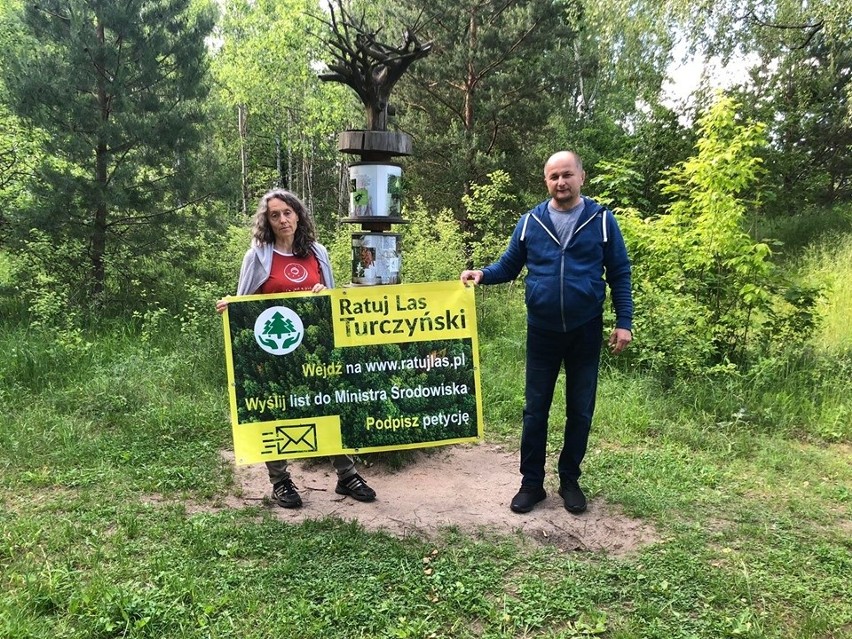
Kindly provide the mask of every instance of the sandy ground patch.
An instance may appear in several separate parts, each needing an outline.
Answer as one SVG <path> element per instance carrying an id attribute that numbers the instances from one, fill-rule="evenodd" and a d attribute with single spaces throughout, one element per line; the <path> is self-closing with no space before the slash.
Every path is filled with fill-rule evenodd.
<path id="1" fill-rule="evenodd" d="M 345 520 L 355 520 L 367 530 L 381 530 L 396 536 L 432 537 L 445 527 L 453 527 L 473 535 L 484 531 L 490 534 L 523 535 L 538 543 L 553 545 L 565 550 L 596 551 L 621 556 L 660 539 L 650 524 L 625 516 L 617 507 L 607 504 L 599 497 L 590 500 L 587 513 L 572 515 L 565 510 L 554 486 L 547 485 L 548 498 L 528 514 L 515 514 L 507 507 L 519 484 L 517 453 L 509 453 L 494 444 L 454 445 L 415 452 L 414 460 L 396 471 L 377 463 L 368 468 L 359 465 L 359 470 L 378 495 L 376 502 L 364 503 L 334 493 L 335 475 L 331 464 L 313 460 L 295 460 L 291 465 L 291 474 L 304 502 L 303 508 L 292 510 L 282 509 L 268 500 L 270 486 L 264 464 L 235 467 L 236 493 L 225 498 L 224 503 L 230 507 L 265 504 L 280 520 L 293 523 L 332 516 Z M 232 464 L 233 454 L 223 453 Z"/>

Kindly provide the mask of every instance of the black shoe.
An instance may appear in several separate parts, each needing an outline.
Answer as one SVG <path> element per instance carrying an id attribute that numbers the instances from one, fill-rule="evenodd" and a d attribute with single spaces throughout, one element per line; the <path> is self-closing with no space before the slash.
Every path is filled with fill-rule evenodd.
<path id="1" fill-rule="evenodd" d="M 336 494 L 348 495 L 359 501 L 368 502 L 375 500 L 376 494 L 374 490 L 370 488 L 360 475 L 357 473 L 345 479 L 338 480 L 335 490 Z"/>
<path id="2" fill-rule="evenodd" d="M 540 502 L 546 498 L 546 492 L 542 486 L 534 486 L 522 485 L 519 491 L 512 500 L 510 506 L 511 510 L 518 513 L 526 513 L 532 510 L 536 504 Z"/>
<path id="3" fill-rule="evenodd" d="M 298 508 L 302 506 L 302 500 L 291 479 L 287 478 L 276 483 L 273 486 L 271 498 L 275 502 L 282 508 Z"/>
<path id="4" fill-rule="evenodd" d="M 566 479 L 559 488 L 559 494 L 563 499 L 566 510 L 572 513 L 578 514 L 584 512 L 587 506 L 587 501 L 585 496 L 576 479 Z"/>

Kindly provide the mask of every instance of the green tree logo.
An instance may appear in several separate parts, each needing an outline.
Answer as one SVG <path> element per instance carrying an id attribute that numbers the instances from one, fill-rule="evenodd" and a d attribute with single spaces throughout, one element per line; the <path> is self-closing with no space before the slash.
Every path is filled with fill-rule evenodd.
<path id="1" fill-rule="evenodd" d="M 281 306 L 275 306 L 267 309 L 257 317 L 254 327 L 255 340 L 263 350 L 274 355 L 285 355 L 292 352 L 301 344 L 304 334 L 304 326 L 299 316 L 291 309 Z"/>

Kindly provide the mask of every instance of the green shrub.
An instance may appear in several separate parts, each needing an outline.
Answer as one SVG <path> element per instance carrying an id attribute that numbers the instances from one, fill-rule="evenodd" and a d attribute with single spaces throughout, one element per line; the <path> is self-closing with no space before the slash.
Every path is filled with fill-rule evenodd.
<path id="1" fill-rule="evenodd" d="M 713 357 L 712 332 L 707 322 L 703 307 L 693 297 L 656 285 L 654 281 L 640 280 L 634 286 L 634 339 L 629 348 L 624 354 L 623 360 L 654 372 L 666 379 L 678 377 L 691 377 L 699 374 Z M 604 328 L 614 326 L 614 313 L 608 312 Z"/>
<path id="2" fill-rule="evenodd" d="M 464 265 L 463 236 L 450 208 L 430 212 L 422 200 L 417 200 L 406 212 L 406 216 L 410 223 L 401 227 L 402 269 L 402 282 L 420 282 L 457 280 Z"/>
<path id="3" fill-rule="evenodd" d="M 730 362 L 741 366 L 763 355 L 762 342 L 775 334 L 804 343 L 817 327 L 815 308 L 820 291 L 788 283 L 772 261 L 770 245 L 753 241 L 745 229 L 747 213 L 756 205 L 756 195 L 762 174 L 758 152 L 765 142 L 762 124 L 741 123 L 737 116 L 738 105 L 729 98 L 720 98 L 697 122 L 700 133 L 695 155 L 668 172 L 664 180 L 664 193 L 673 199 L 665 214 L 648 217 L 633 208 L 619 209 L 618 214 L 633 263 L 639 337 L 633 358 L 659 372 L 695 374 L 700 369 Z"/>

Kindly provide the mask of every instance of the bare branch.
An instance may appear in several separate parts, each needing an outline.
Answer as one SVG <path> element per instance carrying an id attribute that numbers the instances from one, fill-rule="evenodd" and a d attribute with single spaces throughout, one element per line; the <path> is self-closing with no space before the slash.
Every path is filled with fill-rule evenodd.
<path id="1" fill-rule="evenodd" d="M 754 10 L 750 10 L 746 16 L 747 20 L 758 26 L 785 31 L 798 31 L 804 34 L 804 40 L 800 43 L 789 48 L 796 50 L 805 49 L 819 32 L 822 31 L 825 25 L 825 21 L 821 20 L 812 23 L 796 24 L 788 24 L 769 22 L 763 20 L 757 16 Z"/>

